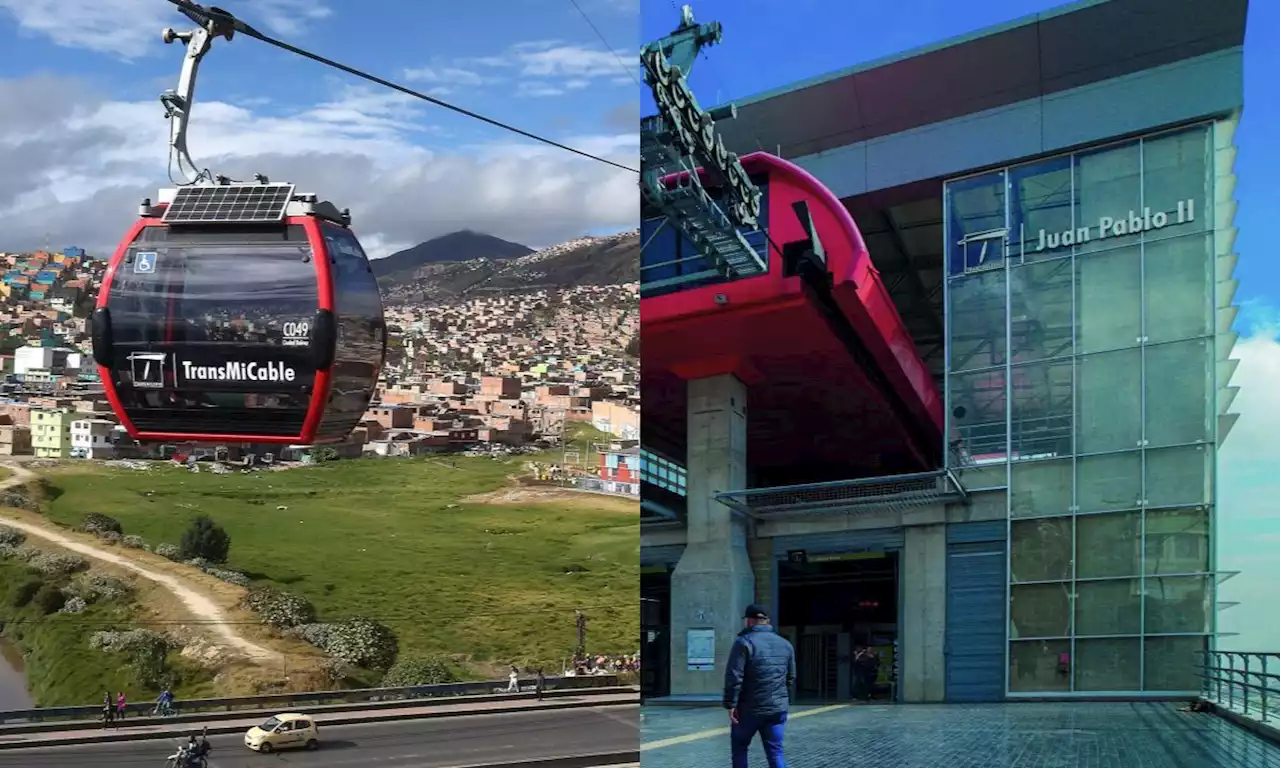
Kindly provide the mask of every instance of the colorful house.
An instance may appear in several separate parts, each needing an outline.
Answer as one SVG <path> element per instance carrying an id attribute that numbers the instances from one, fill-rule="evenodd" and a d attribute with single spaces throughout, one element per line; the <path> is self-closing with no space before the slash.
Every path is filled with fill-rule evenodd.
<path id="1" fill-rule="evenodd" d="M 65 458 L 70 455 L 71 443 L 71 424 L 74 419 L 74 412 L 69 408 L 34 410 L 31 414 L 31 423 L 32 445 L 36 456 L 43 458 Z"/>

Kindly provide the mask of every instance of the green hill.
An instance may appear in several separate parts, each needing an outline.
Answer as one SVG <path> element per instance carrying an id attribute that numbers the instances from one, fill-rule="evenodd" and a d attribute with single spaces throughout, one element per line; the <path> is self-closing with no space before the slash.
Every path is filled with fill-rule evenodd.
<path id="1" fill-rule="evenodd" d="M 228 474 L 192 473 L 165 464 L 142 472 L 84 464 L 47 471 L 46 516 L 56 522 L 74 527 L 91 511 L 118 518 L 127 534 L 141 535 L 149 544 L 177 543 L 192 517 L 206 513 L 227 530 L 232 541 L 228 568 L 248 574 L 255 585 L 272 585 L 310 599 L 324 623 L 359 615 L 374 618 L 391 627 L 399 639 L 402 658 L 428 654 L 454 654 L 481 676 L 504 664 L 551 663 L 569 656 L 574 645 L 574 610 L 582 607 L 589 616 L 588 647 L 592 652 L 634 653 L 638 640 L 639 525 L 634 502 L 584 495 L 551 503 L 483 503 L 466 498 L 505 487 L 521 463 L 479 458 L 449 458 L 346 461 L 284 471 Z"/>

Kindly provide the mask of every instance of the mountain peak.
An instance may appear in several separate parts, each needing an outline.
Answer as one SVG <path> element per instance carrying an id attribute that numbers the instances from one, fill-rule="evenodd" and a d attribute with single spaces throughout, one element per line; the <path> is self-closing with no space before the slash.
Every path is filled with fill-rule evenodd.
<path id="1" fill-rule="evenodd" d="M 418 245 L 371 262 L 375 275 L 383 276 L 412 271 L 427 264 L 484 260 L 500 261 L 517 258 L 533 253 L 533 249 L 489 235 L 471 230 L 461 230 L 434 238 Z"/>

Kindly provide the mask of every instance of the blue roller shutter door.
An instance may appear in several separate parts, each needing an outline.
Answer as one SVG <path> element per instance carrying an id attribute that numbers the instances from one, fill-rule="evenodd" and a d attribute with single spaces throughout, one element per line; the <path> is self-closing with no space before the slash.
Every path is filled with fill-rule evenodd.
<path id="1" fill-rule="evenodd" d="M 1005 655 L 1006 529 L 1004 521 L 948 525 L 946 644 L 946 698 L 954 702 L 990 702 L 1004 700 Z"/>

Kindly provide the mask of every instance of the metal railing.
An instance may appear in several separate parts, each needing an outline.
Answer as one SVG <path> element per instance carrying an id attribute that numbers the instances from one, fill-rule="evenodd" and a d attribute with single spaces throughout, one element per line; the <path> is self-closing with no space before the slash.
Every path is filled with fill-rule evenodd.
<path id="1" fill-rule="evenodd" d="M 962 500 L 968 495 L 960 480 L 949 469 L 908 474 L 720 492 L 713 497 L 719 502 L 742 514 L 758 519 L 781 514 L 829 512 L 845 513 L 869 513 L 887 510 L 897 512 L 919 507 Z"/>
<path id="2" fill-rule="evenodd" d="M 502 693 L 509 682 L 505 680 L 400 687 L 274 694 L 254 696 L 177 700 L 172 709 L 178 715 L 213 712 L 249 712 L 296 705 L 325 706 L 351 704 L 382 704 L 388 702 L 406 702 L 447 697 Z M 29 723 L 47 721 L 95 720 L 101 717 L 103 705 L 99 704 L 41 708 L 26 710 L 0 711 L 0 724 Z M 558 691 L 607 688 L 619 686 L 618 675 L 587 675 L 572 677 L 546 678 L 546 689 Z M 125 715 L 137 718 L 150 716 L 155 708 L 155 701 L 129 703 Z M 537 681 L 523 678 L 519 683 L 522 691 L 531 690 Z"/>
<path id="3" fill-rule="evenodd" d="M 1201 653 L 1202 698 L 1220 708 L 1246 716 L 1265 724 L 1280 723 L 1280 652 L 1205 651 Z"/>

